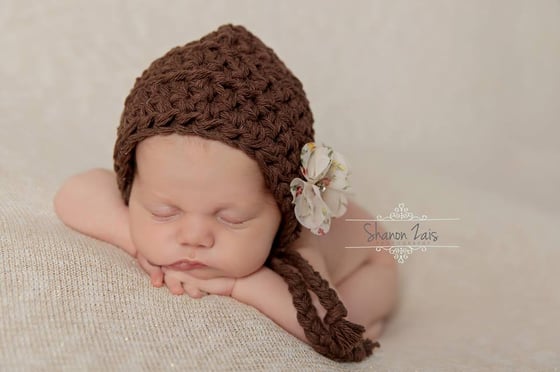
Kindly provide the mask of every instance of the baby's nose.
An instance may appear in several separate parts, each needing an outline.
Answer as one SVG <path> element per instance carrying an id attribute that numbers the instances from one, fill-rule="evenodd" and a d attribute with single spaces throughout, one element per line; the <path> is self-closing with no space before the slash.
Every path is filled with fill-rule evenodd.
<path id="1" fill-rule="evenodd" d="M 211 247 L 214 242 L 212 230 L 209 222 L 204 216 L 187 216 L 181 224 L 178 234 L 178 240 L 181 245 L 187 247 Z"/>

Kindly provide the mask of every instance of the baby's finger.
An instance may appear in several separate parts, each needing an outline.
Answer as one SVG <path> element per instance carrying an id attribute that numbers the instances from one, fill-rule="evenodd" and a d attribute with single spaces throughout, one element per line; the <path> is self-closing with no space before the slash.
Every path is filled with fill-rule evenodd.
<path id="1" fill-rule="evenodd" d="M 198 281 L 198 279 L 190 275 L 186 272 L 178 271 L 169 269 L 165 267 L 162 267 L 162 270 L 166 278 L 171 277 L 172 277 L 177 280 L 184 283 L 193 283 Z"/>
<path id="2" fill-rule="evenodd" d="M 199 298 L 206 293 L 225 296 L 231 296 L 236 280 L 235 278 L 225 277 L 221 277 L 203 280 L 193 277 L 187 273 L 163 268 L 166 277 L 172 277 L 182 282 L 185 289 L 189 295 L 194 298 Z"/>
<path id="3" fill-rule="evenodd" d="M 154 286 L 158 288 L 162 287 L 163 283 L 163 272 L 159 271 L 153 273 L 151 273 L 150 276 L 153 287 Z"/>
<path id="4" fill-rule="evenodd" d="M 236 278 L 222 277 L 201 281 L 198 283 L 200 291 L 213 294 L 225 296 L 231 296 L 232 291 L 236 281 Z"/>
<path id="5" fill-rule="evenodd" d="M 164 281 L 165 279 L 165 283 L 172 294 L 177 295 L 182 295 L 186 292 L 185 291 L 181 282 L 178 280 L 172 277 L 166 275 Z"/>
<path id="6" fill-rule="evenodd" d="M 208 294 L 207 292 L 204 292 L 199 289 L 195 287 L 190 286 L 184 283 L 183 282 L 183 287 L 187 293 L 191 298 L 197 298 L 195 299 L 201 298 Z"/>
<path id="7" fill-rule="evenodd" d="M 200 287 L 206 282 L 193 277 L 184 272 L 181 272 L 164 268 L 162 270 L 164 271 L 166 283 L 169 280 L 180 282 L 184 290 L 190 297 L 195 298 L 202 298 L 209 293 L 204 289 Z"/>
<path id="8" fill-rule="evenodd" d="M 146 271 L 150 277 L 152 284 L 156 287 L 161 287 L 163 284 L 163 272 L 159 266 L 155 266 L 151 264 L 146 260 L 144 256 L 138 254 L 138 262 L 142 269 Z"/>

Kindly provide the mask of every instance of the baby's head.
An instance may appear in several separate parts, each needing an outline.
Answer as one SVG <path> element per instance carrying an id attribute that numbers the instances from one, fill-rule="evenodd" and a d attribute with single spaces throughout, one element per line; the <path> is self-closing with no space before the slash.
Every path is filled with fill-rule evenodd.
<path id="1" fill-rule="evenodd" d="M 135 157 L 138 144 L 151 137 L 173 134 L 194 136 L 213 141 L 217 141 L 241 152 L 255 162 L 262 175 L 266 189 L 275 199 L 282 217 L 272 250 L 284 250 L 297 238 L 301 229 L 294 215 L 289 182 L 300 174 L 300 151 L 305 144 L 313 141 L 313 117 L 301 83 L 287 68 L 270 48 L 242 27 L 226 25 L 198 40 L 173 49 L 150 65 L 137 80 L 125 103 L 114 154 L 118 185 L 127 204 L 129 200 L 137 166 Z"/>
<path id="2" fill-rule="evenodd" d="M 199 275 L 206 278 L 222 276 L 239 277 L 250 275 L 265 263 L 286 280 L 306 334 L 317 351 L 336 360 L 360 360 L 371 353 L 372 342 L 361 338 L 364 328 L 345 321 L 346 310 L 328 286 L 314 287 L 322 279 L 299 254 L 289 248 L 301 233 L 300 216 L 307 206 L 301 203 L 297 219 L 292 201 L 304 191 L 318 193 L 335 178 L 329 176 L 325 183 L 314 185 L 293 183 L 301 174 L 302 148 L 314 140 L 313 117 L 301 83 L 269 47 L 243 27 L 226 25 L 196 41 L 174 48 L 151 64 L 137 80 L 125 103 L 114 152 L 117 183 L 130 212 L 132 237 L 137 249 L 153 264 L 166 265 L 181 259 L 197 260 L 208 265 Z M 308 290 L 313 290 L 327 305 L 328 325 L 323 324 L 316 311 L 310 314 L 308 309 L 313 308 Z M 319 210 L 310 219 L 322 219 Z M 336 201 L 339 211 L 346 208 Z"/>

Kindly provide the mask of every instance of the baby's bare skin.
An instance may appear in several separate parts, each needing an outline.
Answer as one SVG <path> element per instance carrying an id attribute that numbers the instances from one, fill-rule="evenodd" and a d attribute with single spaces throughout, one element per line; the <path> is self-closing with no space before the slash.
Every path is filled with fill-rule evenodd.
<path id="1" fill-rule="evenodd" d="M 132 211 L 123 202 L 117 186 L 114 171 L 95 169 L 73 177 L 65 183 L 55 197 L 55 210 L 62 221 L 69 226 L 85 234 L 120 247 L 138 260 L 143 269 L 149 273 L 155 286 L 165 283 L 174 294 L 182 294 L 185 288 L 190 297 L 199 297 L 202 290 L 215 294 L 229 295 L 260 310 L 301 340 L 308 342 L 297 320 L 287 285 L 280 276 L 268 268 L 255 266 L 264 259 L 258 259 L 244 268 L 229 265 L 235 257 L 225 260 L 215 255 L 211 257 L 209 249 L 217 249 L 227 255 L 227 249 L 222 245 L 217 247 L 205 246 L 208 232 L 219 242 L 220 234 L 233 244 L 239 235 L 223 235 L 230 233 L 220 227 L 211 228 L 199 212 L 192 215 L 181 212 L 177 218 L 177 225 L 185 218 L 191 226 L 197 226 L 196 230 L 161 226 L 154 230 L 155 239 L 151 236 L 149 223 L 135 229 L 141 222 L 142 211 L 139 206 L 144 202 L 142 194 L 131 195 L 131 204 L 137 211 Z M 377 252 L 373 249 L 344 249 L 345 246 L 367 245 L 367 238 L 361 222 L 348 222 L 345 218 L 373 218 L 350 200 L 347 213 L 341 218 L 333 220 L 330 232 L 324 236 L 315 236 L 304 228 L 300 237 L 293 246 L 331 285 L 348 309 L 348 320 L 364 325 L 367 330 L 365 336 L 375 340 L 380 336 L 383 321 L 395 307 L 397 290 L 396 261 L 386 252 Z M 159 172 L 164 164 L 183 154 L 184 150 L 179 146 L 179 154 L 162 142 L 153 141 L 158 154 L 173 154 L 169 159 L 147 157 L 150 153 L 148 148 L 141 150 L 138 156 L 140 171 L 144 175 L 143 188 L 147 190 L 151 186 L 147 175 Z M 184 247 L 193 255 L 200 253 L 197 258 L 209 258 L 214 267 L 197 274 L 162 270 L 160 265 L 169 264 L 170 259 L 182 251 L 178 247 Z M 197 174 L 197 180 L 180 180 L 176 182 L 187 182 L 179 190 L 197 183 L 199 179 L 220 177 L 221 173 L 201 175 L 208 166 L 193 169 L 185 168 L 184 174 Z M 266 209 L 260 213 L 258 207 L 255 213 L 268 221 L 264 226 L 272 225 L 277 217 Z M 252 248 L 259 254 L 265 258 L 270 247 L 260 246 Z M 325 312 L 315 295 L 311 295 L 321 318 Z M 224 150 L 228 158 L 236 154 L 218 146 L 216 150 L 220 160 L 225 156 L 219 152 Z M 256 225 L 256 232 L 263 231 L 264 241 L 274 233 Z M 170 165 L 171 170 L 193 165 L 192 161 Z M 135 234 L 140 234 L 136 241 L 141 245 L 146 239 L 152 239 L 152 243 L 144 247 L 135 245 Z M 153 250 L 153 246 L 171 247 L 166 256 L 165 251 Z M 184 199 L 182 204 L 192 206 L 198 199 Z M 204 162 L 204 153 L 197 153 L 194 158 Z M 222 182 L 212 182 L 199 188 L 206 189 Z M 248 235 L 250 242 L 263 237 Z M 174 187 L 171 183 L 162 188 L 168 190 Z M 150 163 L 153 159 L 155 168 L 150 171 Z M 225 177 L 234 183 L 233 174 Z M 205 194 L 199 194 L 196 198 L 204 200 Z M 263 293 L 275 293 L 275 296 L 263 296 Z M 238 246 L 242 247 L 248 245 L 241 240 Z M 237 165 L 232 163 L 221 172 Z M 215 160 L 208 158 L 209 164 L 215 164 Z M 175 239 L 179 239 L 180 244 L 175 247 Z M 240 190 L 253 186 L 246 184 Z M 133 187 L 133 193 L 142 191 Z M 159 174 L 157 179 L 166 177 Z M 249 174 L 251 165 L 247 163 Z"/>

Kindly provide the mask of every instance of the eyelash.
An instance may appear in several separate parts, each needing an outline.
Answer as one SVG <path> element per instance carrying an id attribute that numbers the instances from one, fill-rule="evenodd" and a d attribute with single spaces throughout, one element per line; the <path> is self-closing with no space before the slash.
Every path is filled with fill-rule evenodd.
<path id="1" fill-rule="evenodd" d="M 152 217 L 158 220 L 167 220 L 175 216 L 175 214 L 165 215 L 157 214 L 153 212 L 151 212 Z"/>
<path id="2" fill-rule="evenodd" d="M 236 222 L 226 220 L 222 217 L 218 216 L 217 219 L 222 222 L 228 225 L 237 226 L 241 225 L 245 222 L 244 221 Z"/>
<path id="3" fill-rule="evenodd" d="M 222 222 L 228 225 L 237 226 L 241 225 L 246 221 L 229 221 L 220 216 L 217 216 L 218 221 Z M 176 213 L 168 215 L 162 215 L 151 212 L 152 217 L 158 220 L 163 221 L 167 220 L 175 216 L 177 214 Z"/>

